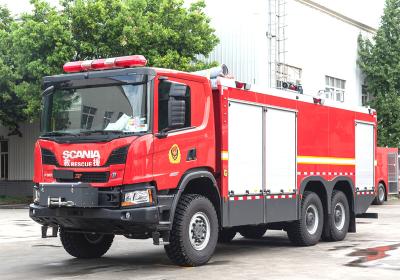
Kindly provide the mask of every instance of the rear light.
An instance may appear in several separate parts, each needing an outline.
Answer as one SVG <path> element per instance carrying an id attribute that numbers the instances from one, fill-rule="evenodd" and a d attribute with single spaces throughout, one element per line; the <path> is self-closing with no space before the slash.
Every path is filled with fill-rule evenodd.
<path id="1" fill-rule="evenodd" d="M 320 98 L 313 97 L 313 100 L 314 104 L 318 104 L 323 105 L 324 103 L 324 99 Z"/>
<path id="2" fill-rule="evenodd" d="M 81 61 L 71 62 L 64 64 L 63 68 L 65 72 L 70 73 L 86 71 L 93 70 L 100 70 L 116 68 L 140 67 L 147 66 L 147 60 L 144 56 L 140 55 L 132 55 L 130 56 L 119 57 L 113 58 L 101 59 Z"/>

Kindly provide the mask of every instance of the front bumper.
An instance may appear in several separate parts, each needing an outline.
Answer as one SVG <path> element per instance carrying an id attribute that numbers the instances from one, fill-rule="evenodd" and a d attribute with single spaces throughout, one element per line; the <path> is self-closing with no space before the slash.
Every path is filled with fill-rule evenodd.
<path id="1" fill-rule="evenodd" d="M 147 184 L 128 185 L 120 187 L 116 189 L 105 190 L 91 187 L 91 185 L 86 183 L 42 183 L 34 187 L 37 198 L 34 204 L 31 204 L 29 214 L 32 219 L 42 225 L 52 227 L 61 227 L 73 231 L 122 234 L 127 234 L 141 238 L 148 237 L 151 232 L 158 231 L 169 230 L 168 213 L 172 202 L 173 196 L 167 199 L 157 196 L 154 187 Z M 153 202 L 126 208 L 120 206 L 121 198 L 126 191 L 149 189 L 150 187 L 153 191 Z"/>
<path id="2" fill-rule="evenodd" d="M 108 233 L 121 234 L 128 234 L 133 233 L 140 235 L 160 230 L 159 206 L 152 206 L 140 208 L 124 209 L 89 208 L 64 207 L 56 208 L 51 208 L 34 204 L 30 204 L 29 214 L 32 219 L 40 224 L 53 227 L 58 226 L 68 229 L 86 232 Z M 126 217 L 129 212 L 129 218 Z"/>

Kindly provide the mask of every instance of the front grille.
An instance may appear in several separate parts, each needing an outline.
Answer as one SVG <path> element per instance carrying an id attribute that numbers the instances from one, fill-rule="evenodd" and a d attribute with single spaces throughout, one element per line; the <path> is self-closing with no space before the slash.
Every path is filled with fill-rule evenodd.
<path id="1" fill-rule="evenodd" d="M 53 152 L 47 149 L 42 148 L 41 150 L 42 158 L 42 164 L 49 165 L 53 165 L 58 166 L 58 163 L 56 158 Z"/>
<path id="2" fill-rule="evenodd" d="M 94 183 L 104 183 L 108 182 L 109 178 L 109 172 L 74 172 L 74 174 L 73 179 L 66 179 L 58 178 L 57 181 L 60 182 L 75 182 Z"/>

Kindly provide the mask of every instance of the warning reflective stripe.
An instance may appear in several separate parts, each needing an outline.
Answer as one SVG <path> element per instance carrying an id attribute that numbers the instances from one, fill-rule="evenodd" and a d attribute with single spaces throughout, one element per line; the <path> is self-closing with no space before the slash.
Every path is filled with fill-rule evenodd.
<path id="1" fill-rule="evenodd" d="M 358 192 L 357 195 L 374 195 L 374 192 L 372 191 L 361 191 L 363 192 Z"/>
<path id="2" fill-rule="evenodd" d="M 298 156 L 297 159 L 297 163 L 300 164 L 323 164 L 342 165 L 355 165 L 355 158 L 344 158 L 328 157 L 324 157 L 304 156 Z"/>
<path id="3" fill-rule="evenodd" d="M 222 151 L 221 154 L 221 160 L 228 160 L 228 151 Z"/>

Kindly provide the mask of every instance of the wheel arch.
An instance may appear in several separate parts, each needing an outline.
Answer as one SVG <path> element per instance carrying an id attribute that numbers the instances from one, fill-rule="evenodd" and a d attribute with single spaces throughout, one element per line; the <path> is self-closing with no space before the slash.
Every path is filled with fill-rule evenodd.
<path id="1" fill-rule="evenodd" d="M 331 198 L 332 189 L 331 186 L 328 181 L 327 181 L 323 178 L 319 176 L 309 176 L 302 181 L 300 187 L 300 191 L 301 197 L 302 197 L 305 191 L 310 191 L 316 193 L 319 197 L 321 201 L 323 206 L 324 212 L 330 214 Z M 298 219 L 301 212 L 301 203 L 299 203 L 298 208 Z"/>
<path id="2" fill-rule="evenodd" d="M 204 167 L 205 168 L 198 168 L 189 170 L 185 172 L 180 181 L 178 185 L 178 190 L 173 201 L 170 214 L 170 223 L 172 224 L 175 213 L 176 208 L 182 194 L 199 194 L 204 196 L 208 198 L 214 206 L 217 213 L 219 225 L 221 225 L 221 200 L 217 182 L 214 175 L 208 168 Z"/>

